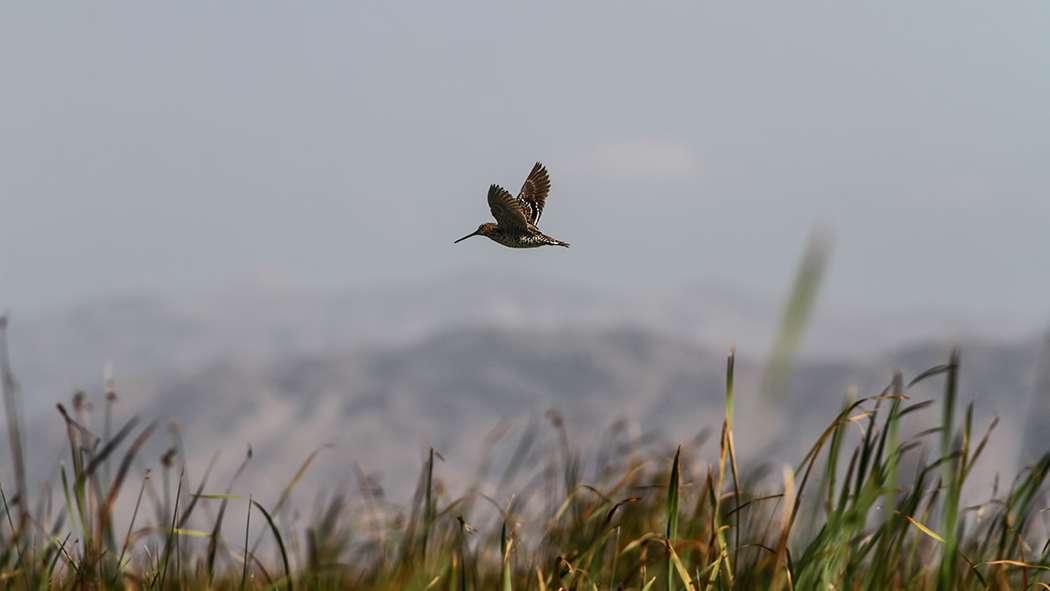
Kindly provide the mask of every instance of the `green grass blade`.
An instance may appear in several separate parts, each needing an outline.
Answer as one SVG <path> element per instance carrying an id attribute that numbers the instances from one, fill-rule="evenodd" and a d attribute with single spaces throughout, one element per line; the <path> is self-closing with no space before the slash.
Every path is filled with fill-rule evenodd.
<path id="1" fill-rule="evenodd" d="M 285 573 L 286 588 L 290 591 L 293 589 L 291 571 L 289 559 L 283 539 L 270 514 L 263 506 L 256 501 L 252 500 L 251 502 L 264 516 L 268 524 L 278 546 Z"/>
<path id="2" fill-rule="evenodd" d="M 679 446 L 674 457 L 668 484 L 666 514 L 666 539 L 669 551 L 667 561 L 667 591 L 673 591 L 674 587 L 673 580 L 674 556 L 673 547 L 677 538 L 679 519 L 679 511 L 680 493 L 679 488 L 681 447 Z"/>
<path id="3" fill-rule="evenodd" d="M 829 231 L 823 228 L 817 230 L 811 235 L 798 270 L 792 290 L 781 317 L 781 321 L 763 377 L 761 391 L 766 400 L 780 404 L 780 397 L 789 377 L 802 336 L 818 294 L 820 285 L 831 254 L 832 238 Z"/>

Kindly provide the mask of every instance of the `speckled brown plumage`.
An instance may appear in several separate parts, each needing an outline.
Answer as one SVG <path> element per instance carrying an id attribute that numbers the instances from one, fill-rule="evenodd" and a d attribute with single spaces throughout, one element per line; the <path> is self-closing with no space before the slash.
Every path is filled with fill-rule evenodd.
<path id="1" fill-rule="evenodd" d="M 491 185 L 488 194 L 488 201 L 491 212 L 497 223 L 482 223 L 475 232 L 454 242 L 459 242 L 475 235 L 485 236 L 505 246 L 516 248 L 532 248 L 546 245 L 569 246 L 569 244 L 544 235 L 536 225 L 542 214 L 551 185 L 548 173 L 541 163 L 537 162 L 525 182 L 517 198 L 498 185 Z"/>

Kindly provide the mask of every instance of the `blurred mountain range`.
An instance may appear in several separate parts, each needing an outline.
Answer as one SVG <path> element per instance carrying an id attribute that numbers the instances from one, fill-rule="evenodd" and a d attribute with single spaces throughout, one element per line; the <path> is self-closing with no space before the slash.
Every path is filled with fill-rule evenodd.
<path id="1" fill-rule="evenodd" d="M 231 474 L 250 443 L 255 456 L 241 484 L 264 487 L 275 496 L 310 453 L 325 445 L 301 486 L 352 482 L 354 463 L 400 489 L 417 475 L 426 450 L 433 447 L 448 459 L 441 473 L 458 482 L 470 480 L 490 449 L 507 449 L 538 433 L 529 456 L 537 462 L 559 440 L 548 409 L 563 417 L 572 446 L 592 453 L 624 437 L 681 444 L 709 432 L 708 452 L 714 449 L 724 410 L 725 362 L 730 342 L 737 341 L 737 445 L 742 458 L 797 462 L 833 418 L 853 385 L 858 396 L 878 395 L 898 369 L 908 378 L 946 361 L 953 344 L 964 346 L 960 400 L 974 402 L 978 433 L 997 415 L 1001 423 L 986 454 L 988 469 L 1010 477 L 1020 461 L 1050 445 L 1033 417 L 1050 415 L 1034 392 L 1042 379 L 1040 327 L 1032 319 L 963 317 L 945 313 L 867 313 L 823 304 L 815 314 L 802 358 L 786 390 L 775 398 L 759 396 L 764 357 L 779 317 L 778 299 L 726 284 L 707 284 L 650 293 L 617 294 L 497 271 L 475 271 L 431 281 L 330 294 L 312 292 L 275 277 L 254 277 L 203 295 L 100 299 L 11 323 L 11 359 L 23 386 L 32 464 L 52 467 L 64 452 L 64 428 L 53 404 L 68 401 L 76 388 L 85 390 L 96 411 L 84 421 L 100 426 L 103 366 L 112 362 L 117 380 L 116 423 L 135 415 L 178 424 L 176 441 L 198 477 L 214 453 L 221 452 L 214 477 Z M 152 465 L 171 443 L 156 435 L 139 460 Z M 932 380 L 909 395 L 938 399 L 943 380 Z M 496 483 L 503 479 L 496 469 L 484 478 Z M 916 418 L 915 434 L 930 425 Z"/>
<path id="2" fill-rule="evenodd" d="M 735 341 L 741 351 L 757 358 L 764 356 L 776 331 L 785 295 L 766 293 L 725 280 L 709 281 L 672 289 L 626 292 L 581 286 L 548 277 L 525 275 L 503 269 L 477 269 L 427 280 L 343 291 L 325 292 L 307 289 L 279 274 L 258 272 L 202 294 L 156 294 L 100 298 L 38 313 L 28 318 L 14 317 L 10 329 L 12 360 L 27 393 L 32 393 L 28 406 L 32 414 L 37 400 L 52 400 L 101 382 L 103 369 L 111 363 L 120 377 L 150 375 L 160 371 L 190 371 L 222 359 L 278 359 L 286 356 L 328 352 L 363 345 L 389 347 L 410 345 L 452 328 L 479 327 L 539 331 L 631 328 L 662 334 L 724 352 Z M 799 354 L 810 360 L 863 360 L 915 343 L 1013 342 L 1036 336 L 1045 328 L 1041 319 L 1007 312 L 981 316 L 953 310 L 869 310 L 819 301 Z"/>

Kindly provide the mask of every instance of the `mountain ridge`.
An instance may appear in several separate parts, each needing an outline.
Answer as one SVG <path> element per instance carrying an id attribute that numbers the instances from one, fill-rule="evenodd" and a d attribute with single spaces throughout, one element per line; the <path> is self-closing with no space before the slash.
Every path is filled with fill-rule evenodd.
<path id="1" fill-rule="evenodd" d="M 358 346 L 407 346 L 456 327 L 532 330 L 632 328 L 665 334 L 723 351 L 735 341 L 742 351 L 766 353 L 780 318 L 780 298 L 726 280 L 698 282 L 680 288 L 634 292 L 589 288 L 549 277 L 530 276 L 504 269 L 469 269 L 457 274 L 358 289 L 325 291 L 307 289 L 286 278 L 267 274 L 237 279 L 208 292 L 195 294 L 146 294 L 101 298 L 47 311 L 10 323 L 12 361 L 30 397 L 31 413 L 49 405 L 34 402 L 38 396 L 53 399 L 97 381 L 111 362 L 118 376 L 150 375 L 169 370 L 194 371 L 219 358 L 273 359 Z M 818 302 L 800 353 L 804 359 L 869 359 L 896 347 L 917 342 L 1009 341 L 1032 337 L 1039 322 L 1023 314 L 991 314 L 971 317 L 948 311 L 874 311 Z"/>
<path id="2" fill-rule="evenodd" d="M 302 481 L 303 490 L 317 490 L 353 480 L 347 460 L 383 474 L 379 481 L 395 490 L 410 489 L 426 450 L 435 447 L 447 460 L 441 468 L 444 479 L 462 484 L 471 481 L 491 438 L 510 442 L 535 422 L 551 430 L 543 415 L 552 409 L 563 417 L 573 447 L 592 457 L 614 424 L 668 443 L 694 440 L 700 433 L 717 434 L 724 412 L 725 353 L 683 339 L 635 329 L 566 329 L 558 331 L 462 328 L 441 332 L 413 345 L 377 347 L 360 346 L 275 360 L 216 360 L 203 369 L 186 372 L 173 370 L 147 378 L 117 380 L 116 425 L 136 414 L 163 424 L 179 425 L 169 437 L 158 433 L 143 450 L 138 465 L 146 467 L 170 447 L 179 448 L 196 475 L 221 451 L 213 476 L 220 481 L 232 473 L 250 444 L 255 456 L 242 484 L 244 492 L 275 486 L 274 478 L 290 478 L 310 453 L 322 451 Z M 866 363 L 844 361 L 800 362 L 778 406 L 759 395 L 763 359 L 748 350 L 740 352 L 736 370 L 737 447 L 742 463 L 797 461 L 838 412 L 852 386 L 860 397 L 879 395 L 899 369 L 908 380 L 927 368 L 946 362 L 951 347 L 924 344 Z M 1007 470 L 1022 455 L 1025 421 L 1030 412 L 1040 357 L 1038 341 L 964 348 L 960 382 L 960 408 L 973 399 L 978 430 L 997 415 L 1002 424 L 988 448 L 981 469 Z M 60 419 L 53 412 L 30 423 L 32 465 L 39 466 L 68 452 Z M 912 400 L 941 399 L 942 378 L 907 392 Z M 87 399 L 99 412 L 104 404 L 100 389 L 89 388 Z M 926 419 L 915 419 L 913 434 L 929 426 Z"/>

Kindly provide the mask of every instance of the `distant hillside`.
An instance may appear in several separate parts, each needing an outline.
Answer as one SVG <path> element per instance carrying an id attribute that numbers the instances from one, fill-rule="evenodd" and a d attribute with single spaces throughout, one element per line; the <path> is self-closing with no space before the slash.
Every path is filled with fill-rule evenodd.
<path id="1" fill-rule="evenodd" d="M 434 446 L 446 459 L 441 473 L 461 484 L 472 478 L 492 429 L 500 424 L 505 453 L 532 421 L 540 428 L 534 462 L 557 441 L 544 412 L 554 408 L 564 415 L 572 446 L 594 453 L 606 444 L 606 428 L 622 417 L 635 437 L 650 432 L 669 443 L 685 443 L 705 429 L 716 439 L 723 412 L 726 349 L 713 350 L 682 339 L 638 330 L 565 329 L 560 331 L 475 329 L 442 332 L 413 345 L 360 347 L 269 361 L 226 360 L 192 371 L 167 371 L 149 378 L 118 382 L 118 415 L 123 421 L 132 414 L 178 423 L 193 475 L 198 478 L 214 452 L 222 451 L 215 477 L 221 484 L 251 444 L 256 454 L 244 479 L 244 489 L 279 492 L 309 453 L 330 442 L 337 447 L 324 450 L 304 481 L 304 491 L 317 484 L 351 482 L 353 459 L 401 490 L 415 478 L 426 449 Z M 737 368 L 737 446 L 747 462 L 800 460 L 803 445 L 810 445 L 837 412 L 851 384 L 859 387 L 859 396 L 878 395 L 898 368 L 909 378 L 948 359 L 949 346 L 912 347 L 865 362 L 805 363 L 798 368 L 780 405 L 757 396 L 762 360 L 743 348 Z M 976 401 L 975 430 L 981 434 L 994 415 L 1002 419 L 982 468 L 1013 475 L 1037 372 L 1038 341 L 1016 344 L 964 348 L 960 404 Z M 64 453 L 62 422 L 51 410 L 29 428 L 34 463 L 50 465 Z M 161 430 L 142 456 L 151 466 L 170 444 Z M 943 379 L 909 393 L 916 401 L 928 396 L 939 400 Z M 90 397 L 97 411 L 103 405 L 97 389 Z M 917 419 L 914 433 L 926 427 Z"/>
<path id="2" fill-rule="evenodd" d="M 402 346 L 420 343 L 434 335 L 463 327 L 542 331 L 635 329 L 662 334 L 722 352 L 735 340 L 741 351 L 758 359 L 763 353 L 777 327 L 783 294 L 764 293 L 722 281 L 710 281 L 676 289 L 631 293 L 585 287 L 543 277 L 488 269 L 406 283 L 330 293 L 310 291 L 281 278 L 263 275 L 247 278 L 203 294 L 144 295 L 98 299 L 24 318 L 15 313 L 11 323 L 12 360 L 27 393 L 27 410 L 33 415 L 79 388 L 99 387 L 106 362 L 112 362 L 118 378 L 198 371 L 220 360 L 255 360 L 319 354 L 362 346 Z M 1034 337 L 1043 327 L 1039 320 L 1017 315 L 976 316 L 948 311 L 877 311 L 837 307 L 833 302 L 819 302 L 804 342 L 803 354 L 810 359 L 869 360 L 893 348 L 920 342 L 1005 342 Z"/>

